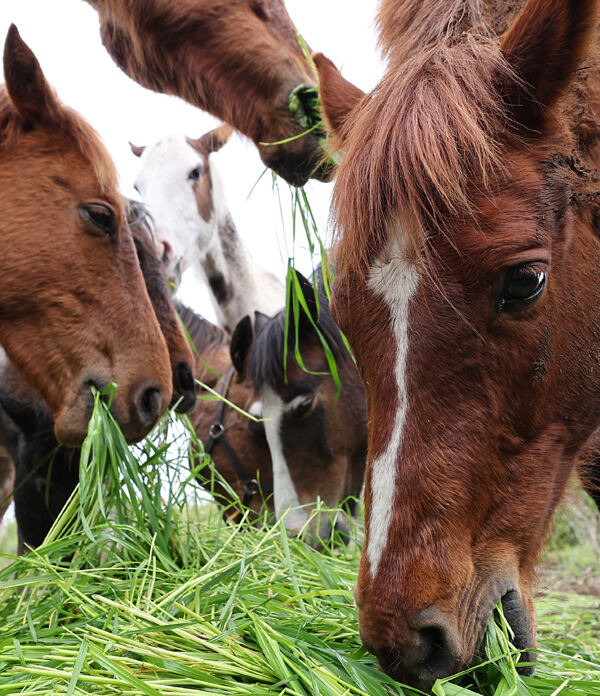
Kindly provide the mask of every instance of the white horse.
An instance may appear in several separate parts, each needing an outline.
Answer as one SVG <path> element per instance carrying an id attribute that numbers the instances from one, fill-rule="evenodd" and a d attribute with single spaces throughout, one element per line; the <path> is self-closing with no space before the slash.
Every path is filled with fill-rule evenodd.
<path id="1" fill-rule="evenodd" d="M 250 253 L 239 234 L 226 204 L 221 177 L 216 163 L 211 155 L 225 144 L 233 130 L 228 126 L 224 125 L 194 140 L 181 135 L 169 137 L 148 148 L 131 146 L 133 153 L 141 157 L 141 166 L 134 184 L 156 223 L 158 250 L 171 276 L 176 277 L 187 267 L 194 269 L 208 286 L 219 324 L 230 333 L 241 318 L 258 310 L 270 316 L 278 312 L 285 304 L 284 286 L 273 274 L 259 267 L 253 260 Z"/>

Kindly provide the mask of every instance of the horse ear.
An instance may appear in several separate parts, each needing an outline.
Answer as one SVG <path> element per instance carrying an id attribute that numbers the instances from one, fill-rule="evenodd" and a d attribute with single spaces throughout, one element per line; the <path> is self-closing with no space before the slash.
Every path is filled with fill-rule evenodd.
<path id="1" fill-rule="evenodd" d="M 270 318 L 267 314 L 257 310 L 255 310 L 254 315 L 254 331 L 257 336 L 260 333 Z"/>
<path id="2" fill-rule="evenodd" d="M 196 140 L 187 138 L 189 144 L 202 154 L 210 154 L 219 150 L 225 145 L 234 131 L 233 127 L 228 124 L 224 124 L 206 133 Z"/>
<path id="3" fill-rule="evenodd" d="M 317 53 L 312 57 L 317 68 L 319 76 L 319 91 L 323 113 L 329 129 L 341 144 L 343 140 L 343 128 L 348 116 L 355 106 L 366 95 L 363 91 L 345 79 L 330 60 L 321 53 Z"/>
<path id="4" fill-rule="evenodd" d="M 247 361 L 254 338 L 254 334 L 251 321 L 250 316 L 246 315 L 237 324 L 233 332 L 230 344 L 230 354 L 233 365 L 240 376 L 245 377 L 246 367 Z"/>
<path id="5" fill-rule="evenodd" d="M 4 49 L 4 71 L 7 90 L 13 104 L 26 123 L 30 125 L 40 124 L 47 125 L 59 123 L 61 118 L 61 108 L 53 90 L 47 82 L 36 58 L 32 51 L 21 38 L 16 26 L 12 23 L 7 34 Z"/>
<path id="6" fill-rule="evenodd" d="M 146 148 L 144 147 L 146 146 L 139 146 L 135 145 L 129 141 L 129 143 L 132 153 L 137 157 L 141 157 L 141 156 Z"/>
<path id="7" fill-rule="evenodd" d="M 316 300 L 314 286 L 307 278 L 300 273 L 296 271 L 296 275 L 299 281 L 300 287 L 310 314 L 314 322 L 318 324 L 318 319 L 319 307 Z M 299 309 L 300 313 L 299 321 L 300 327 L 308 330 L 312 328 L 312 323 L 304 310 L 301 306 Z"/>
<path id="8" fill-rule="evenodd" d="M 39 423 L 44 420 L 41 416 L 39 409 L 6 394 L 0 391 L 0 405 L 6 414 L 13 422 L 20 432 L 27 436 L 33 435 L 41 430 L 44 424 Z M 48 417 L 48 424 L 51 425 Z"/>
<path id="9" fill-rule="evenodd" d="M 568 85 L 572 75 L 580 60 L 586 56 L 590 42 L 598 22 L 598 2 L 593 0 L 528 0 L 512 25 L 503 36 L 500 47 L 503 54 L 518 79 L 501 88 L 508 108 L 510 121 L 527 129 L 538 129 L 545 114 L 551 110 Z"/>

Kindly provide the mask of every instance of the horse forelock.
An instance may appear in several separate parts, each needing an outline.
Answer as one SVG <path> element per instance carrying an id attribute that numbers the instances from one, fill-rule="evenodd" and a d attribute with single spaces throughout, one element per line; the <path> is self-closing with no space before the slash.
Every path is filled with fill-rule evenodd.
<path id="1" fill-rule="evenodd" d="M 254 388 L 259 393 L 265 384 L 274 390 L 284 381 L 286 373 L 286 364 L 290 366 L 295 359 L 295 332 L 293 314 L 289 317 L 287 352 L 287 357 L 285 352 L 286 330 L 286 314 L 285 309 L 279 312 L 266 323 L 255 339 L 249 359 L 249 374 Z M 350 356 L 346 347 L 339 329 L 333 320 L 329 312 L 325 295 L 320 293 L 320 313 L 317 324 L 331 350 L 336 361 L 340 363 L 349 360 Z M 308 338 L 310 332 L 314 332 L 314 338 L 318 340 L 313 327 L 305 328 L 299 327 L 298 342 L 301 354 L 303 350 L 302 342 Z"/>
<path id="2" fill-rule="evenodd" d="M 5 85 L 0 85 L 0 145 L 8 148 L 18 145 L 26 133 L 37 128 L 45 128 L 68 144 L 69 150 L 75 150 L 84 161 L 86 166 L 90 168 L 99 185 L 101 193 L 116 194 L 118 187 L 117 173 L 111 158 L 99 135 L 86 121 L 83 117 L 74 110 L 64 105 L 60 104 L 59 121 L 46 126 L 32 126 L 24 122 L 12 103 L 7 92 Z"/>
<path id="3" fill-rule="evenodd" d="M 332 213 L 339 240 L 336 253 L 337 270 L 342 276 L 352 271 L 365 275 L 388 241 L 390 221 L 400 217 L 402 233 L 416 252 L 420 252 L 428 233 L 437 230 L 445 231 L 453 218 L 476 218 L 476 207 L 469 193 L 475 187 L 480 193 L 490 190 L 502 168 L 500 139 L 507 131 L 499 85 L 513 76 L 497 45 L 482 36 L 468 37 L 460 46 L 447 41 L 438 46 L 427 46 L 400 66 L 393 64 L 370 97 L 362 101 L 347 126 L 345 158 L 339 168 L 334 192 Z"/>

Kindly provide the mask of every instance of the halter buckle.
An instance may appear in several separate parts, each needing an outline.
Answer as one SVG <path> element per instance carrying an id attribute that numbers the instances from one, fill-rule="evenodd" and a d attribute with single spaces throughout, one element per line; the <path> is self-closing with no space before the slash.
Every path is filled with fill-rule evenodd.
<path id="1" fill-rule="evenodd" d="M 220 438 L 223 434 L 225 429 L 222 423 L 213 423 L 209 429 L 209 434 L 212 439 L 216 440 Z"/>
<path id="2" fill-rule="evenodd" d="M 260 489 L 257 479 L 253 478 L 248 480 L 244 482 L 245 493 L 248 495 L 254 495 L 258 494 Z"/>

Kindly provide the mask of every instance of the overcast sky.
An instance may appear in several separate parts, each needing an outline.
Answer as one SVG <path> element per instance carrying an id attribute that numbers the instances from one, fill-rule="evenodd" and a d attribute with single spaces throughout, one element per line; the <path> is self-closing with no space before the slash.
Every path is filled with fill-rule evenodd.
<path id="1" fill-rule="evenodd" d="M 139 162 L 130 152 L 128 140 L 140 145 L 150 145 L 170 134 L 183 133 L 191 137 L 198 137 L 218 123 L 214 118 L 177 98 L 152 92 L 141 87 L 119 70 L 101 44 L 97 13 L 84 0 L 0 0 L 0 35 L 3 41 L 9 26 L 13 22 L 36 55 L 47 77 L 63 101 L 82 113 L 101 135 L 118 168 L 123 192 L 133 198 L 137 195 L 132 187 Z M 282 278 L 288 257 L 291 253 L 291 232 L 290 193 L 286 183 L 279 179 L 282 213 L 272 187 L 271 176 L 264 176 L 250 194 L 252 188 L 264 169 L 254 145 L 238 135 L 216 156 L 224 182 L 226 196 L 236 224 L 256 260 Z M 366 91 L 375 86 L 383 70 L 376 51 L 373 24 L 377 2 L 360 0 L 286 0 L 286 6 L 297 27 L 314 50 L 320 50 L 331 58 L 347 78 Z M 182 299 L 209 318 L 214 318 L 206 290 L 186 276 L 181 291 Z M 310 200 L 322 230 L 326 229 L 331 185 L 314 182 L 308 188 Z M 310 270 L 309 256 L 300 239 L 296 250 L 297 266 L 306 273 Z"/>

